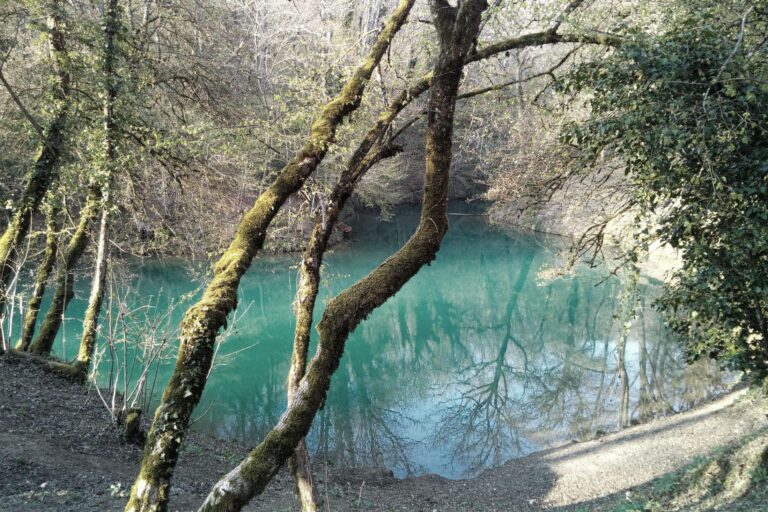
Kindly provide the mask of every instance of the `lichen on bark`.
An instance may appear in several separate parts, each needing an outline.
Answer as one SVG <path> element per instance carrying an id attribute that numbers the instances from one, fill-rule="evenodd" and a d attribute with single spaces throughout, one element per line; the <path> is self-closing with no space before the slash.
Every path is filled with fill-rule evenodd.
<path id="1" fill-rule="evenodd" d="M 106 275 L 109 257 L 107 247 L 110 213 L 111 190 L 116 161 L 116 128 L 114 112 L 114 105 L 117 95 L 115 68 L 117 53 L 115 37 L 119 29 L 121 12 L 117 0 L 109 0 L 103 13 L 104 53 L 102 64 L 102 74 L 104 82 L 103 97 L 103 121 L 104 129 L 102 170 L 105 176 L 102 195 L 101 217 L 92 285 L 84 320 L 81 341 L 75 365 L 84 379 L 87 375 L 95 349 L 97 336 L 98 322 L 105 292 Z"/>
<path id="2" fill-rule="evenodd" d="M 80 258 L 87 248 L 90 228 L 98 212 L 101 199 L 101 187 L 94 183 L 90 188 L 86 203 L 81 212 L 77 227 L 66 248 L 61 262 L 57 271 L 56 286 L 50 305 L 41 325 L 37 336 L 29 347 L 29 351 L 42 355 L 46 355 L 50 353 L 67 308 L 74 295 L 75 268 Z"/>

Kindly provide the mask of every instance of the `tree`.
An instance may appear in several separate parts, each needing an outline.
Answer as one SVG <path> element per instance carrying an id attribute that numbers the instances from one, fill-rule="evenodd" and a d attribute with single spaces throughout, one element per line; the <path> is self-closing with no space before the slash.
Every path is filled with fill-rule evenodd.
<path id="1" fill-rule="evenodd" d="M 379 35 L 368 56 L 336 98 L 325 106 L 313 125 L 306 143 L 284 168 L 269 188 L 259 198 L 240 224 L 233 241 L 214 267 L 214 276 L 199 302 L 188 310 L 182 323 L 181 340 L 176 368 L 167 386 L 155 415 L 148 437 L 138 478 L 134 484 L 126 511 L 164 510 L 167 504 L 170 480 L 178 455 L 178 451 L 193 410 L 199 401 L 210 367 L 217 334 L 226 323 L 229 313 L 236 307 L 239 282 L 256 254 L 262 247 L 268 226 L 288 197 L 297 191 L 322 161 L 335 137 L 337 127 L 358 105 L 367 81 L 395 35 L 404 22 L 413 4 L 413 0 L 403 0 Z"/>
<path id="2" fill-rule="evenodd" d="M 78 377 L 84 381 L 87 375 L 95 350 L 98 321 L 104 296 L 108 262 L 107 243 L 111 204 L 110 199 L 114 171 L 117 164 L 117 139 L 114 107 L 118 91 L 116 74 L 115 70 L 117 57 L 116 38 L 121 28 L 121 10 L 117 0 L 110 0 L 103 6 L 104 53 L 102 57 L 103 91 L 103 155 L 100 161 L 101 179 L 99 184 L 102 189 L 101 217 L 91 291 L 84 319 L 81 341 L 75 368 Z"/>
<path id="3" fill-rule="evenodd" d="M 350 8 L 352 19 L 362 10 L 358 28 L 343 17 L 328 16 L 322 7 L 308 17 L 286 13 L 261 0 L 245 6 L 173 0 L 169 2 L 133 2 L 126 4 L 124 41 L 121 57 L 121 103 L 116 106 L 109 63 L 112 2 L 99 17 L 95 4 L 66 4 L 75 15 L 67 26 L 78 49 L 75 93 L 78 130 L 68 134 L 68 187 L 56 186 L 50 202 L 72 195 L 81 215 L 58 268 L 52 303 L 31 351 L 49 355 L 73 289 L 75 265 L 87 250 L 91 228 L 102 214 L 92 292 L 76 369 L 81 377 L 93 351 L 107 256 L 105 248 L 111 201 L 116 201 L 125 220 L 114 236 L 127 238 L 133 222 L 141 234 L 163 230 L 164 236 L 149 235 L 155 248 L 168 249 L 178 211 L 195 202 L 195 191 L 207 198 L 230 196 L 233 188 L 210 186 L 217 174 L 237 183 L 237 200 L 193 204 L 203 215 L 184 214 L 197 230 L 229 236 L 215 215 L 219 203 L 235 209 L 257 198 L 236 231 L 233 241 L 215 266 L 212 281 L 199 303 L 189 310 L 183 323 L 177 368 L 158 409 L 129 507 L 148 509 L 165 507 L 170 480 L 185 430 L 205 384 L 217 336 L 237 303 L 237 284 L 281 216 L 308 211 L 314 226 L 302 263 L 293 364 L 289 378 L 290 414 L 300 414 L 301 420 L 280 444 L 281 451 L 311 423 L 312 408 L 330 374 L 318 376 L 306 361 L 322 258 L 340 214 L 372 167 L 400 152 L 410 127 L 425 118 L 427 141 L 424 209 L 430 208 L 412 241 L 364 282 L 338 297 L 320 321 L 331 348 L 322 352 L 321 364 L 334 366 L 348 332 L 433 257 L 446 226 L 440 213 L 446 199 L 455 101 L 508 87 L 510 82 L 459 94 L 456 69 L 510 51 L 555 43 L 604 43 L 616 40 L 613 35 L 559 34 L 564 19 L 584 2 L 575 0 L 555 20 L 533 25 L 536 12 L 522 34 L 485 45 L 469 44 L 480 32 L 481 2 L 434 3 L 436 21 L 405 26 L 409 58 L 393 53 L 382 59 L 395 33 L 399 32 L 414 2 L 401 2 L 378 35 L 370 34 L 389 7 L 382 1 Z M 317 16 L 330 27 L 345 26 L 344 41 L 369 57 L 351 75 L 338 61 L 353 51 L 333 49 L 330 33 L 309 37 L 281 31 L 285 19 L 298 19 L 305 30 Z M 52 213 L 44 254 L 37 271 L 38 284 L 46 284 L 58 240 Z M 330 69 L 323 77 L 313 62 L 285 61 L 284 48 L 310 48 L 319 40 L 315 54 Z M 240 37 L 250 45 L 250 26 L 244 27 L 234 11 L 247 13 L 257 29 L 255 49 L 244 50 Z M 117 144 L 132 147 L 122 155 L 120 175 L 114 176 Z M 111 197 L 109 184 L 113 177 L 128 191 L 121 197 Z M 31 341 L 38 308 L 27 323 L 22 348 Z M 436 59 L 445 59 L 446 76 L 427 73 Z M 375 74 L 380 91 L 364 98 L 362 92 Z M 440 42 L 437 48 L 424 34 L 437 22 Z M 312 397 L 305 397 L 301 384 L 311 378 L 317 380 Z M 318 116 L 313 116 L 315 97 L 330 98 Z M 393 129 L 394 120 L 407 109 L 415 116 Z M 382 111 L 371 129 L 362 129 L 369 113 Z M 354 140 L 357 133 L 364 135 L 357 145 L 336 144 L 336 138 Z M 186 199 L 178 198 L 183 185 L 196 187 Z M 210 28 L 227 31 L 228 37 L 219 42 Z M 38 304 L 44 287 L 37 286 L 30 304 Z M 433 117 L 450 109 L 450 123 Z M 100 73 L 88 72 L 96 61 L 104 65 Z M 431 89 L 431 97 L 426 103 L 414 101 Z M 479 81 L 467 72 L 467 87 Z M 308 138 L 304 133 L 314 117 Z M 142 217 L 141 208 L 154 211 Z M 396 64 L 406 70 L 404 80 Z M 168 14 L 182 12 L 181 20 Z M 247 493 L 258 492 L 259 482 Z M 93 151 L 102 143 L 105 151 Z"/>
<path id="4" fill-rule="evenodd" d="M 712 356 L 745 373 L 755 383 L 768 378 L 768 326 L 765 312 L 768 301 L 768 121 L 764 105 L 768 104 L 766 31 L 768 22 L 765 2 L 733 2 L 728 5 L 703 0 L 681 4 L 679 11 L 671 11 L 656 32 L 639 32 L 630 44 L 622 45 L 601 62 L 583 65 L 567 81 L 568 90 L 590 90 L 590 120 L 570 125 L 563 137 L 577 145 L 584 159 L 593 168 L 618 159 L 633 190 L 633 202 L 638 212 L 638 244 L 643 246 L 656 237 L 682 252 L 683 263 L 657 304 L 666 315 L 670 328 L 684 340 L 689 358 Z"/>
<path id="5" fill-rule="evenodd" d="M 435 0 L 431 3 L 440 50 L 432 81 L 426 138 L 426 162 L 424 195 L 420 222 L 414 234 L 403 247 L 368 275 L 334 298 L 328 305 L 318 326 L 320 337 L 319 346 L 279 423 L 239 465 L 216 484 L 201 508 L 205 511 L 237 511 L 262 491 L 308 432 L 315 415 L 325 397 L 332 375 L 338 367 L 347 337 L 372 311 L 397 293 L 402 286 L 425 265 L 434 259 L 448 226 L 447 209 L 454 112 L 459 83 L 466 58 L 478 34 L 481 14 L 487 7 L 485 0 L 467 1 L 454 8 L 447 1 Z M 311 249 L 304 259 L 305 266 L 322 255 L 323 249 L 314 254 Z M 353 185 L 342 177 L 336 189 Z M 299 294 L 317 295 L 316 287 L 312 290 L 301 290 Z M 315 234 L 323 230 L 316 225 Z"/>
<path id="6" fill-rule="evenodd" d="M 267 229 L 282 204 L 301 187 L 325 155 L 338 125 L 359 103 L 362 90 L 361 75 L 370 77 L 395 27 L 392 20 L 402 24 L 405 5 L 401 3 L 371 49 L 371 57 L 358 69 L 337 98 L 327 105 L 312 128 L 309 141 L 279 174 L 274 182 L 258 199 L 239 227 L 233 242 L 214 268 L 214 277 L 200 302 L 188 311 L 182 323 L 181 344 L 176 369 L 167 387 L 150 432 L 140 473 L 134 485 L 127 510 L 161 509 L 166 506 L 171 476 L 187 424 L 204 386 L 217 333 L 236 304 L 236 292 L 239 281 L 254 255 L 262 246 Z M 222 503 L 236 503 L 261 490 L 282 461 L 282 453 L 289 448 L 293 451 L 307 428 L 330 376 L 328 369 L 332 367 L 347 335 L 369 312 L 393 294 L 424 264 L 433 258 L 443 231 L 442 221 L 425 215 L 423 224 L 412 241 L 365 280 L 341 295 L 329 305 L 318 328 L 322 338 L 339 339 L 312 360 L 320 367 L 309 365 L 307 373 L 300 382 L 317 381 L 312 396 L 304 396 L 301 383 L 286 415 L 298 418 L 288 435 L 274 434 L 231 476 L 243 485 L 234 501 L 222 498 Z M 322 212 L 310 243 L 310 259 L 305 255 L 304 263 L 312 273 L 320 263 L 330 225 L 354 187 L 356 180 L 380 159 L 397 152 L 391 141 L 413 122 L 385 138 L 394 117 L 416 97 L 439 83 L 438 76 L 431 73 L 414 82 L 395 99 L 364 138 Z M 612 35 L 558 34 L 561 19 L 550 28 L 501 41 L 462 55 L 463 64 L 479 61 L 508 50 L 544 44 L 587 42 L 601 44 L 616 40 Z M 427 181 L 426 192 L 448 185 L 444 175 L 436 186 Z M 472 9 L 462 4 L 459 19 L 464 19 Z M 220 486 L 211 495 L 212 503 L 219 503 Z M 428 145 L 427 153 L 438 159 L 439 150 Z M 439 237 L 428 236 L 430 226 L 436 226 Z M 576 0 L 565 11 L 570 12 L 582 3 Z M 269 463 L 260 462 L 262 455 L 268 455 Z M 447 187 L 439 200 L 447 201 Z M 439 202 L 432 209 L 439 212 L 443 205 Z M 294 361 L 301 361 L 301 346 Z M 259 471 L 242 470 L 256 465 Z M 302 285 L 311 296 L 311 286 Z M 349 108 L 339 111 L 340 104 Z M 446 3 L 442 8 L 453 9 Z M 299 370 L 292 378 L 302 374 Z"/>
<path id="7" fill-rule="evenodd" d="M 21 196 L 14 206 L 12 218 L 0 238 L 0 321 L 3 317 L 6 303 L 7 284 L 13 271 L 15 254 L 28 233 L 32 220 L 32 214 L 36 212 L 40 204 L 56 177 L 60 157 L 64 148 L 64 132 L 70 108 L 70 63 L 65 44 L 63 28 L 63 3 L 59 0 L 51 0 L 45 3 L 48 35 L 47 41 L 53 61 L 55 76 L 51 90 L 52 114 L 44 130 L 40 134 L 42 138 L 26 185 Z"/>

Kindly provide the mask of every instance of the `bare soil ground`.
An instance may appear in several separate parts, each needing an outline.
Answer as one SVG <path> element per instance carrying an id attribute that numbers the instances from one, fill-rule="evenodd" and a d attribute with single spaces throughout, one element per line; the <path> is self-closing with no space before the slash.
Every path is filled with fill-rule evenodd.
<path id="1" fill-rule="evenodd" d="M 768 440 L 768 423 L 765 400 L 745 397 L 745 391 L 738 391 L 686 413 L 657 420 L 587 442 L 573 443 L 518 459 L 468 480 L 448 480 L 434 475 L 398 480 L 385 470 L 342 470 L 322 466 L 314 469 L 324 511 L 368 510 L 375 511 L 457 511 L 619 510 L 606 505 L 626 498 L 628 504 L 633 492 L 728 445 L 735 445 L 749 439 Z M 1 511 L 120 511 L 125 504 L 127 491 L 139 466 L 140 448 L 121 443 L 105 409 L 95 393 L 52 374 L 28 360 L 0 357 L 0 505 Z M 247 453 L 247 447 L 195 434 L 188 435 L 175 476 L 170 510 L 194 511 L 213 483 Z M 288 474 L 282 472 L 262 495 L 247 510 L 277 512 L 299 510 Z M 732 510 L 717 503 L 711 509 Z M 620 510 L 653 510 L 652 508 L 624 508 Z M 734 510 L 759 510 L 754 507 Z"/>

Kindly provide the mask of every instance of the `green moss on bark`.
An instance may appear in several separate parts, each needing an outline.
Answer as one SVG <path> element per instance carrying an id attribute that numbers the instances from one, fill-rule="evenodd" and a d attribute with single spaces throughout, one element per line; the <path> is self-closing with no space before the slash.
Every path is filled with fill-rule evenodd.
<path id="1" fill-rule="evenodd" d="M 0 315 L 6 300 L 6 288 L 13 271 L 15 251 L 26 237 L 29 230 L 32 216 L 38 209 L 58 170 L 58 162 L 63 144 L 63 131 L 67 116 L 66 108 L 57 114 L 48 128 L 45 139 L 42 143 L 26 186 L 21 198 L 15 206 L 14 213 L 10 222 L 0 238 Z"/>
<path id="2" fill-rule="evenodd" d="M 427 131 L 427 164 L 421 222 L 416 231 L 406 245 L 360 281 L 337 296 L 329 304 L 318 327 L 320 341 L 318 349 L 279 423 L 237 468 L 220 480 L 208 496 L 200 511 L 238 511 L 254 496 L 260 494 L 308 432 L 315 415 L 327 393 L 332 375 L 338 367 L 349 333 L 377 307 L 395 294 L 421 267 L 434 259 L 447 228 L 447 201 L 454 105 L 464 60 L 469 47 L 465 40 L 471 41 L 477 33 L 481 13 L 487 6 L 485 1 L 468 1 L 459 9 L 448 8 L 453 16 L 449 23 L 438 24 L 441 48 L 428 110 L 435 113 L 429 120 Z M 302 268 L 308 271 L 303 291 L 315 295 L 314 274 L 323 250 L 322 239 L 316 227 Z"/>
<path id="3" fill-rule="evenodd" d="M 182 322 L 180 345 L 175 370 L 167 386 L 150 430 L 144 452 L 139 476 L 133 485 L 126 511 L 166 511 L 170 480 L 178 455 L 178 449 L 188 426 L 191 414 L 200 399 L 211 364 L 211 358 L 217 333 L 226 325 L 228 315 L 237 305 L 237 291 L 240 280 L 257 252 L 262 247 L 267 228 L 279 209 L 289 196 L 298 190 L 321 162 L 334 139 L 337 126 L 358 107 L 366 83 L 397 32 L 404 22 L 414 0 L 402 0 L 371 49 L 368 56 L 336 98 L 325 106 L 312 126 L 307 142 L 283 169 L 273 183 L 259 198 L 238 227 L 235 238 L 214 267 L 214 276 L 200 301 L 187 311 Z"/>
<path id="4" fill-rule="evenodd" d="M 46 239 L 46 244 L 43 256 L 36 272 L 34 289 L 27 306 L 27 311 L 24 318 L 22 333 L 20 340 L 16 347 L 18 350 L 27 350 L 32 340 L 43 296 L 51 273 L 55 264 L 58 244 L 57 224 L 56 217 L 59 209 L 52 206 L 48 216 Z"/>
<path id="5" fill-rule="evenodd" d="M 56 287 L 52 299 L 51 304 L 41 325 L 38 335 L 29 347 L 30 352 L 45 355 L 50 353 L 65 312 L 74 294 L 75 266 L 86 249 L 88 242 L 88 233 L 98 211 L 98 207 L 101 197 L 101 189 L 97 186 L 92 186 L 82 212 L 75 232 L 69 242 L 65 251 L 57 273 Z"/>
<path id="6" fill-rule="evenodd" d="M 121 12 L 117 0 L 109 0 L 103 13 L 103 24 L 105 40 L 102 70 L 104 88 L 103 92 L 104 158 L 102 164 L 102 171 L 106 176 L 103 193 L 103 201 L 94 275 L 83 325 L 83 331 L 77 359 L 78 365 L 88 371 L 95 350 L 98 322 L 104 296 L 108 260 L 107 241 L 110 218 L 110 195 L 116 157 L 116 134 L 114 114 L 114 105 L 117 95 L 114 67 L 117 56 L 115 37 L 119 29 Z"/>
<path id="7" fill-rule="evenodd" d="M 48 44 L 56 72 L 57 83 L 52 92 L 55 107 L 53 116 L 46 129 L 38 150 L 25 188 L 21 197 L 15 205 L 11 220 L 0 238 L 0 321 L 5 310 L 7 287 L 14 266 L 14 256 L 16 249 L 27 236 L 33 214 L 38 211 L 41 202 L 58 172 L 58 163 L 64 146 L 64 129 L 68 118 L 69 106 L 70 79 L 67 53 L 62 29 L 63 19 L 63 2 L 59 0 L 52 0 L 47 5 Z"/>

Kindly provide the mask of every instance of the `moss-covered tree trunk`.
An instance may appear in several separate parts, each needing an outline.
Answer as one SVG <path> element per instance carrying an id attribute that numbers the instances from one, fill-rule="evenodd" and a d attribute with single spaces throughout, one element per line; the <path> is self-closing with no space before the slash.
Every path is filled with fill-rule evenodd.
<path id="1" fill-rule="evenodd" d="M 43 355 L 49 354 L 62 322 L 67 308 L 74 295 L 75 268 L 80 258 L 88 245 L 90 227 L 98 213 L 101 199 L 101 188 L 97 185 L 92 185 L 84 206 L 81 212 L 77 227 L 67 246 L 57 271 L 56 286 L 51 302 L 36 337 L 29 347 L 29 351 Z"/>
<path id="2" fill-rule="evenodd" d="M 0 321 L 2 321 L 7 297 L 7 286 L 14 267 L 14 257 L 16 250 L 25 238 L 30 228 L 32 215 L 36 212 L 57 174 L 58 162 L 64 146 L 64 132 L 69 110 L 70 73 L 63 32 L 63 0 L 52 0 L 47 2 L 48 45 L 54 62 L 56 82 L 52 92 L 53 114 L 46 128 L 32 167 L 27 184 L 19 200 L 15 205 L 11 220 L 0 238 Z"/>
<path id="3" fill-rule="evenodd" d="M 85 380 L 95 351 L 98 323 L 104 296 L 108 263 L 108 256 L 106 247 L 109 217 L 109 210 L 105 207 L 102 211 L 97 248 L 97 255 L 89 299 L 83 322 L 83 330 L 75 368 L 77 374 L 81 380 Z"/>
<path id="4" fill-rule="evenodd" d="M 133 486 L 126 510 L 133 512 L 166 510 L 171 477 L 190 417 L 201 396 L 211 364 L 216 337 L 226 322 L 230 312 L 236 307 L 239 283 L 255 255 L 262 247 L 268 226 L 283 203 L 300 188 L 321 162 L 334 139 L 338 125 L 359 106 L 361 96 L 372 73 L 410 12 L 414 0 L 401 0 L 382 30 L 363 63 L 358 67 L 337 97 L 327 104 L 312 125 L 308 139 L 293 159 L 283 168 L 274 182 L 259 197 L 238 227 L 233 241 L 214 267 L 214 275 L 202 298 L 188 310 L 182 322 L 179 352 L 174 372 L 166 388 L 160 405 L 156 411 L 146 444 L 139 474 Z"/>
<path id="5" fill-rule="evenodd" d="M 55 205 L 51 205 L 48 215 L 47 222 L 46 243 L 43 255 L 36 272 L 34 289 L 28 302 L 27 309 L 24 319 L 21 338 L 15 347 L 19 350 L 26 351 L 31 343 L 35 328 L 42 300 L 47 284 L 56 261 L 56 257 L 58 250 L 58 232 L 57 219 L 58 209 Z"/>
<path id="6" fill-rule="evenodd" d="M 94 273 L 87 307 L 84 319 L 82 336 L 75 368 L 77 373 L 82 380 L 86 378 L 95 350 L 99 316 L 101 311 L 105 290 L 106 276 L 109 258 L 107 248 L 110 213 L 110 196 L 116 158 L 116 133 L 114 106 L 117 94 L 117 88 L 115 72 L 116 52 L 116 34 L 119 28 L 120 12 L 117 0 L 109 0 L 104 7 L 103 19 L 104 39 L 104 53 L 102 63 L 103 89 L 103 159 L 101 163 L 104 185 L 101 216 Z"/>
<path id="7" fill-rule="evenodd" d="M 403 91 L 383 113 L 359 144 L 334 187 L 322 214 L 318 214 L 299 268 L 299 279 L 295 304 L 296 325 L 292 355 L 287 384 L 288 403 L 292 400 L 306 369 L 314 309 L 319 288 L 320 270 L 329 239 L 334 230 L 341 212 L 360 178 L 382 157 L 391 155 L 399 149 L 383 143 L 382 138 L 399 112 L 415 98 L 429 88 L 430 79 L 419 81 L 416 86 Z M 295 455 L 288 460 L 303 512 L 312 512 L 317 509 L 317 501 L 311 478 L 309 454 L 304 439 L 297 446 Z"/>
<path id="8" fill-rule="evenodd" d="M 448 226 L 447 211 L 454 108 L 464 60 L 478 31 L 481 13 L 487 6 L 485 0 L 468 0 L 456 8 L 444 1 L 433 0 L 434 19 L 440 42 L 440 53 L 435 70 L 428 110 L 425 185 L 420 222 L 415 233 L 404 246 L 367 276 L 334 298 L 329 304 L 318 327 L 320 338 L 319 347 L 284 414 L 277 425 L 253 451 L 233 470 L 218 482 L 201 507 L 200 511 L 238 511 L 253 497 L 261 493 L 308 432 L 315 415 L 326 395 L 332 375 L 337 368 L 347 339 L 352 330 L 376 308 L 390 298 L 425 265 L 434 259 Z"/>

